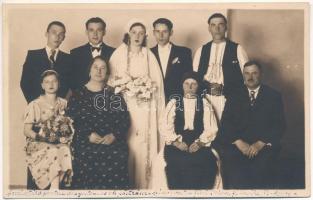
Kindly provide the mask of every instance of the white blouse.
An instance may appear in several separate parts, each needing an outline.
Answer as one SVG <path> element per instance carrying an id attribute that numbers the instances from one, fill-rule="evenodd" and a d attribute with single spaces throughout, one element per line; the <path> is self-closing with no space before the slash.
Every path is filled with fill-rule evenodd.
<path id="1" fill-rule="evenodd" d="M 166 144 L 169 145 L 176 140 L 182 142 L 182 136 L 178 133 L 175 132 L 175 127 L 174 123 L 176 115 L 176 100 L 172 99 L 167 105 L 165 110 L 161 118 L 160 127 L 161 134 L 165 140 Z M 204 112 L 203 119 L 204 129 L 202 133 L 199 138 L 194 141 L 199 142 L 205 143 L 205 146 L 209 147 L 216 136 L 218 129 L 217 123 L 213 108 L 207 99 L 203 98 L 203 105 Z M 184 130 L 194 130 L 194 125 L 193 127 L 196 105 L 197 107 L 197 103 L 196 99 L 189 99 L 183 98 L 184 108 L 184 115 L 185 117 Z"/>

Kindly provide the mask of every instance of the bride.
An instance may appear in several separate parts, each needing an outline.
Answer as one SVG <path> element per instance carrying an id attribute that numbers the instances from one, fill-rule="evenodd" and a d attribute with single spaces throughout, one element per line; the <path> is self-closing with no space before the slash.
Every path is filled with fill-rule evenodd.
<path id="1" fill-rule="evenodd" d="M 152 189 L 152 172 L 153 162 L 156 158 L 159 150 L 162 146 L 158 132 L 158 119 L 165 106 L 165 102 L 163 80 L 159 65 L 154 55 L 146 46 L 146 27 L 142 21 L 137 19 L 132 19 L 127 25 L 125 29 L 125 35 L 122 44 L 115 50 L 110 59 L 111 76 L 109 83 L 114 86 L 117 79 L 119 77 L 131 76 L 133 78 L 148 76 L 156 86 L 156 90 L 152 94 L 152 98 L 149 100 L 139 102 L 137 97 L 128 95 L 125 92 L 124 95 L 131 118 L 131 126 L 128 137 L 129 151 L 129 171 L 130 181 L 135 189 Z"/>

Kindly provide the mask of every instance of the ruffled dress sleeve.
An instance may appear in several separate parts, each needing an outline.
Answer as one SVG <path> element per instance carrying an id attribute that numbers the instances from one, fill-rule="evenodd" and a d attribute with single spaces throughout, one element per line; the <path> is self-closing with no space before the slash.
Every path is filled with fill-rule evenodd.
<path id="1" fill-rule="evenodd" d="M 24 124 L 32 124 L 39 123 L 40 119 L 40 108 L 36 100 L 35 100 L 31 102 L 30 102 L 26 108 L 24 115 Z"/>

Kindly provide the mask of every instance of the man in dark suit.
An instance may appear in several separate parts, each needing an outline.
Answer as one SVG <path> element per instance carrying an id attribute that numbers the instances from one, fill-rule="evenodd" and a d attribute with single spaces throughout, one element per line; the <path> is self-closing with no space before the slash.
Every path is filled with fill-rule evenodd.
<path id="1" fill-rule="evenodd" d="M 161 69 L 163 77 L 164 83 L 164 87 L 166 102 L 168 102 L 170 98 L 176 95 L 182 95 L 181 80 L 182 77 L 185 72 L 192 71 L 192 61 L 191 50 L 188 48 L 176 45 L 170 42 L 170 38 L 173 34 L 173 25 L 171 21 L 165 18 L 160 18 L 153 22 L 154 31 L 153 32 L 157 42 L 157 45 L 151 49 L 157 59 Z"/>
<path id="2" fill-rule="evenodd" d="M 244 82 L 246 87 L 241 92 L 239 91 L 226 101 L 225 108 L 222 116 L 220 132 L 218 140 L 222 142 L 222 164 L 223 180 L 225 189 L 263 189 L 275 187 L 275 178 L 274 174 L 275 164 L 280 148 L 280 140 L 285 129 L 285 119 L 282 98 L 280 93 L 266 85 L 260 83 L 262 73 L 260 64 L 251 61 L 244 64 L 243 74 Z"/>
<path id="3" fill-rule="evenodd" d="M 103 42 L 103 38 L 106 32 L 106 24 L 99 16 L 94 18 L 90 18 L 85 24 L 86 30 L 86 34 L 88 38 L 89 42 L 86 44 L 76 48 L 70 51 L 72 63 L 72 69 L 73 75 L 71 78 L 71 89 L 75 89 L 80 87 L 84 85 L 89 80 L 88 67 L 94 57 L 101 55 L 108 62 L 112 54 L 115 49 L 107 45 Z"/>
<path id="4" fill-rule="evenodd" d="M 70 74 L 70 58 L 69 54 L 62 52 L 59 47 L 65 38 L 65 34 L 66 30 L 64 24 L 58 21 L 52 21 L 48 26 L 45 35 L 47 38 L 47 46 L 44 48 L 36 50 L 29 50 L 24 64 L 20 84 L 22 90 L 26 100 L 28 103 L 40 96 L 42 91 L 41 84 L 41 74 L 46 70 L 52 69 L 58 72 L 60 80 L 60 87 L 57 94 L 61 97 L 65 97 L 69 89 L 69 85 L 68 81 Z"/>

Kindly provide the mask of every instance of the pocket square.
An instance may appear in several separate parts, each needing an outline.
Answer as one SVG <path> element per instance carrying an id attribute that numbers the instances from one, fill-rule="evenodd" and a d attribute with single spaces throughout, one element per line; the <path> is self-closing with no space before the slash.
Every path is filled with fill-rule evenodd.
<path id="1" fill-rule="evenodd" d="M 178 57 L 175 57 L 172 62 L 172 64 L 180 63 L 180 61 Z"/>

